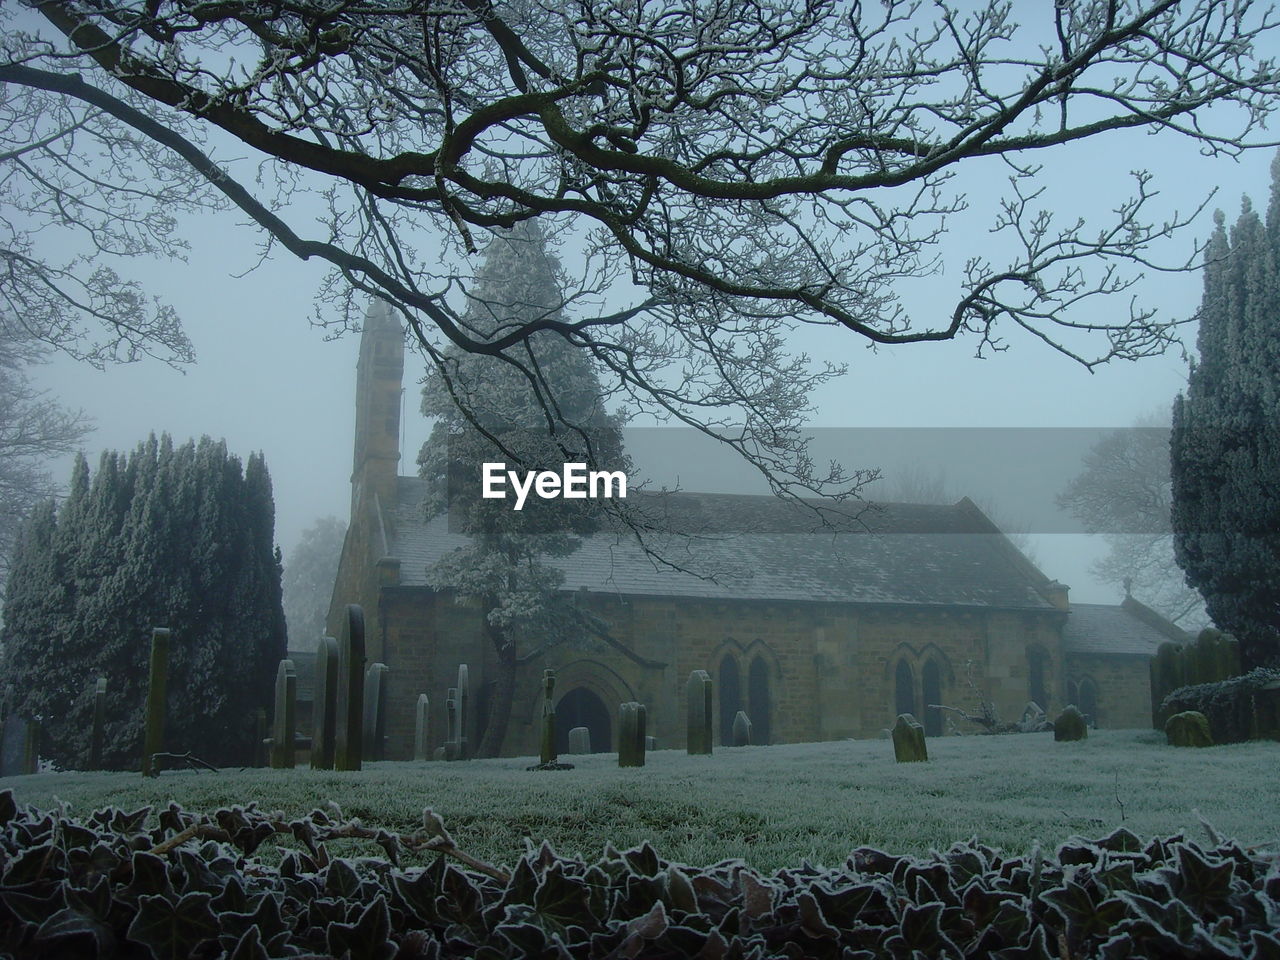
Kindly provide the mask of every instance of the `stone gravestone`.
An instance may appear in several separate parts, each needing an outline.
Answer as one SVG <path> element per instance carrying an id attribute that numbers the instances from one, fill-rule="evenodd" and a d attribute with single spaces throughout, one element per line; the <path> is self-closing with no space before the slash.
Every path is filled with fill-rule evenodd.
<path id="1" fill-rule="evenodd" d="M 458 704 L 457 688 L 449 688 L 446 701 L 447 737 L 443 748 L 445 761 L 455 761 L 460 759 Z"/>
<path id="2" fill-rule="evenodd" d="M 1075 705 L 1067 705 L 1054 722 L 1054 739 L 1059 742 L 1076 741 L 1086 739 L 1088 734 L 1086 721 Z"/>
<path id="3" fill-rule="evenodd" d="M 907 762 L 928 761 L 924 729 L 911 713 L 898 715 L 891 733 L 895 755 L 897 762 Z"/>
<path id="4" fill-rule="evenodd" d="M 416 704 L 414 754 L 415 761 L 427 761 L 431 759 L 428 735 L 429 713 L 429 699 L 427 694 L 420 694 Z"/>
<path id="5" fill-rule="evenodd" d="M 645 745 L 646 751 L 658 750 L 657 742 L 657 738 L 653 736 L 645 736 Z"/>
<path id="6" fill-rule="evenodd" d="M 732 732 L 732 740 L 733 746 L 738 747 L 750 745 L 752 725 L 750 719 L 744 711 L 738 710 L 734 718 Z"/>
<path id="7" fill-rule="evenodd" d="M 376 662 L 369 666 L 365 676 L 363 715 L 362 723 L 363 731 L 363 757 L 371 761 L 382 760 L 384 755 L 388 669 L 384 663 Z"/>
<path id="8" fill-rule="evenodd" d="M 93 722 L 89 769 L 94 770 L 102 769 L 105 740 L 105 718 L 107 682 L 107 678 L 101 677 L 96 679 L 94 698 Z"/>
<path id="9" fill-rule="evenodd" d="M 294 665 L 291 659 L 284 659 L 279 662 L 276 680 L 273 720 L 273 732 L 270 753 L 270 767 L 276 769 L 293 769 L 295 765 L 295 746 L 297 679 Z"/>
<path id="10" fill-rule="evenodd" d="M 469 759 L 469 739 L 467 735 L 469 715 L 469 672 L 467 664 L 460 664 L 458 670 L 456 693 L 456 697 L 458 717 L 457 759 L 462 760 Z"/>
<path id="11" fill-rule="evenodd" d="M 1166 735 L 1168 745 L 1188 747 L 1205 747 L 1214 745 L 1212 739 L 1207 718 L 1199 711 L 1187 711 L 1171 716 L 1166 723 Z"/>
<path id="12" fill-rule="evenodd" d="M 589 728 L 580 726 L 571 729 L 568 735 L 569 753 L 583 755 L 590 754 L 592 750 Z"/>
<path id="13" fill-rule="evenodd" d="M 363 611 L 359 605 L 349 604 L 346 609 L 346 628 L 339 647 L 338 691 L 336 700 L 337 706 L 335 724 L 335 758 L 334 769 L 352 771 L 361 769 L 363 740 L 363 697 L 365 662 L 365 637 Z"/>
<path id="14" fill-rule="evenodd" d="M 0 725 L 0 776 L 7 777 L 35 773 L 38 768 L 38 723 L 10 715 Z"/>
<path id="15" fill-rule="evenodd" d="M 555 672 L 546 668 L 543 675 L 543 685 L 544 699 L 541 719 L 540 742 L 540 763 L 526 768 L 530 770 L 563 770 L 574 769 L 572 764 L 559 762 L 557 756 L 555 732 L 556 712 L 554 706 Z"/>
<path id="16" fill-rule="evenodd" d="M 142 771 L 144 777 L 156 776 L 159 772 L 154 768 L 153 755 L 163 751 L 167 677 L 170 630 L 163 628 L 153 628 L 152 633 L 149 684 L 145 720 Z"/>
<path id="17" fill-rule="evenodd" d="M 311 769 L 334 769 L 334 757 L 339 667 L 339 647 L 335 638 L 326 636 L 320 639 L 316 653 L 313 704 L 313 727 L 311 757 Z"/>
<path id="18" fill-rule="evenodd" d="M 687 754 L 692 755 L 709 755 L 713 753 L 712 718 L 712 681 L 706 670 L 693 670 L 687 682 Z"/>
<path id="19" fill-rule="evenodd" d="M 643 767 L 645 763 L 646 729 L 647 711 L 645 705 L 634 701 L 621 704 L 620 709 L 619 742 L 618 763 L 619 767 Z"/>

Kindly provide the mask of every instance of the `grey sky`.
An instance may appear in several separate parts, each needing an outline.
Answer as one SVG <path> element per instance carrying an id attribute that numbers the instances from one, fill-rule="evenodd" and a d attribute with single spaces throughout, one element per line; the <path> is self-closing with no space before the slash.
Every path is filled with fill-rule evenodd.
<path id="1" fill-rule="evenodd" d="M 287 554 L 304 528 L 321 515 L 347 516 L 352 448 L 355 336 L 329 341 L 308 322 L 322 270 L 280 254 L 243 276 L 258 260 L 258 233 L 221 214 L 187 225 L 192 251 L 188 264 L 121 263 L 118 269 L 145 282 L 151 293 L 177 306 L 198 354 L 198 364 L 181 374 L 152 361 L 99 372 L 61 357 L 35 373 L 39 382 L 68 406 L 84 408 L 97 422 L 85 451 L 93 465 L 101 449 L 130 449 L 152 431 L 167 431 L 179 439 L 205 434 L 226 439 L 229 449 L 242 456 L 263 450 L 275 484 L 278 541 Z M 1115 363 L 1090 372 L 1019 331 L 1008 331 L 1009 349 L 983 360 L 974 359 L 974 340 L 871 350 L 850 332 L 807 329 L 796 333 L 796 349 L 849 365 L 849 374 L 816 394 L 815 427 L 1120 427 L 1169 404 L 1185 380 L 1185 363 L 1177 351 L 1138 363 Z M 1093 142 L 1044 158 L 1047 204 L 1074 217 L 1075 210 L 1109 209 L 1127 194 L 1129 168 L 1150 168 L 1168 208 L 1192 209 L 1214 185 L 1221 188 L 1213 203 L 1234 219 L 1244 192 L 1265 206 L 1271 151 L 1253 151 L 1238 162 L 1197 156 L 1193 144 L 1166 137 L 1128 136 Z M 950 311 L 945 296 L 965 258 L 981 248 L 994 211 L 993 190 L 1006 174 L 993 162 L 968 183 L 971 211 L 954 222 L 944 252 L 946 271 L 935 281 L 917 284 L 903 294 L 914 308 Z M 1092 582 L 1085 571 L 1092 552 L 1079 536 L 1038 536 L 1036 557 L 1047 574 L 1070 584 L 1080 601 L 1115 601 L 1113 589 Z M 1200 300 L 1200 280 L 1197 274 L 1151 274 L 1133 293 L 1172 315 L 1187 316 Z M 422 360 L 410 354 L 406 367 L 405 439 L 401 472 L 414 473 L 416 452 L 429 429 L 417 412 Z M 695 464 L 650 458 L 639 465 L 655 481 L 703 490 L 717 484 L 715 472 L 699 474 Z M 1207 211 L 1167 259 L 1181 259 L 1212 227 Z M 1184 340 L 1194 345 L 1194 328 L 1184 328 Z M 62 463 L 55 470 L 65 480 L 70 465 Z M 876 466 L 853 458 L 849 467 Z"/>

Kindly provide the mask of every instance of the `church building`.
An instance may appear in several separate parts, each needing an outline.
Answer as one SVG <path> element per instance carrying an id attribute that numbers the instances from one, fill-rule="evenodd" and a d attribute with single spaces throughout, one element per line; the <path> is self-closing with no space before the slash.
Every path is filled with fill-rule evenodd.
<path id="1" fill-rule="evenodd" d="M 929 736 L 977 732 L 978 726 L 929 705 L 942 704 L 977 713 L 980 697 L 994 704 L 1003 720 L 1017 720 L 1030 700 L 1053 715 L 1071 701 L 1099 727 L 1144 727 L 1150 724 L 1148 661 L 1161 641 L 1187 639 L 1182 631 L 1131 597 L 1118 606 L 1070 603 L 1067 587 L 1045 576 L 968 498 L 951 505 L 883 504 L 866 514 L 865 524 L 799 533 L 787 506 L 773 497 L 678 492 L 668 498 L 681 515 L 722 531 L 750 516 L 752 530 L 698 541 L 701 558 L 726 573 L 712 580 L 655 566 L 625 533 L 603 532 L 585 537 L 576 552 L 553 561 L 564 573 L 563 587 L 608 626 L 605 637 L 589 649 L 555 644 L 521 662 L 503 755 L 536 755 L 544 668 L 555 669 L 559 740 L 565 749 L 569 727 L 587 726 L 594 750 L 616 750 L 618 705 L 633 700 L 647 705 L 649 732 L 663 749 L 684 747 L 685 685 L 692 669 L 706 670 L 713 679 L 717 744 L 728 742 L 735 713 L 747 712 L 755 744 L 877 737 L 906 711 L 921 719 Z M 389 308 L 376 302 L 366 317 L 357 367 L 355 447 L 350 521 L 328 617 L 329 632 L 339 637 L 346 603 L 360 603 L 365 611 L 367 659 L 388 666 L 385 758 L 412 758 L 417 696 L 430 697 L 429 742 L 436 747 L 446 740 L 445 699 L 462 663 L 468 665 L 471 701 L 465 734 L 474 746 L 485 722 L 497 660 L 476 608 L 428 586 L 428 566 L 465 542 L 442 515 L 428 519 L 423 508 L 425 480 L 400 474 L 400 425 L 405 334 Z"/>

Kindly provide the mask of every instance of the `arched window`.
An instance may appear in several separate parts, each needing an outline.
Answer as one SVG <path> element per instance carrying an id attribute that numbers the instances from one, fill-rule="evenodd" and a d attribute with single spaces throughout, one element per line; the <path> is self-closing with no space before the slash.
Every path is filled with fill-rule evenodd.
<path id="1" fill-rule="evenodd" d="M 737 712 L 742 709 L 741 685 L 738 661 L 732 654 L 726 653 L 721 662 L 719 673 L 719 722 L 722 745 L 729 746 L 733 744 L 732 734 L 733 722 Z"/>
<path id="2" fill-rule="evenodd" d="M 1037 704 L 1047 714 L 1050 708 L 1048 691 L 1045 683 L 1046 659 L 1045 651 L 1038 647 L 1029 647 L 1027 651 L 1028 663 L 1028 691 L 1029 699 Z"/>
<path id="3" fill-rule="evenodd" d="M 895 715 L 908 714 L 916 715 L 913 676 L 910 664 L 903 658 L 897 665 L 895 676 Z"/>
<path id="4" fill-rule="evenodd" d="M 590 733 L 591 749 L 593 753 L 608 752 L 612 751 L 611 724 L 610 713 L 601 698 L 589 689 L 579 687 L 567 692 L 556 704 L 555 734 L 557 752 L 563 754 L 569 753 L 569 731 L 577 726 L 587 727 Z"/>
<path id="5" fill-rule="evenodd" d="M 1079 686 L 1077 706 L 1089 725 L 1096 728 L 1098 724 L 1097 705 L 1097 687 L 1092 679 L 1085 678 L 1080 681 Z"/>
<path id="6" fill-rule="evenodd" d="M 925 662 L 922 672 L 922 686 L 925 736 L 934 737 L 941 736 L 943 731 L 942 711 L 934 705 L 940 704 L 942 699 L 940 667 L 936 659 L 931 658 Z"/>
<path id="7" fill-rule="evenodd" d="M 771 725 L 770 721 L 771 705 L 769 670 L 763 657 L 757 655 L 753 660 L 749 671 L 748 690 L 748 704 L 747 713 L 752 725 L 751 737 L 753 745 L 767 744 L 771 742 Z"/>

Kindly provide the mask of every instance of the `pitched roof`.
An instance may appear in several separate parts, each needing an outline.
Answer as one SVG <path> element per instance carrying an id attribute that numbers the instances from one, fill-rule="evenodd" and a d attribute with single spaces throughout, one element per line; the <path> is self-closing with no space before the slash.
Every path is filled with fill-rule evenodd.
<path id="1" fill-rule="evenodd" d="M 634 595 L 976 607 L 1024 610 L 1054 610 L 1039 590 L 1049 582 L 967 499 L 953 505 L 880 504 L 855 520 L 829 517 L 826 527 L 809 511 L 771 496 L 684 493 L 631 495 L 649 511 L 664 514 L 671 530 L 700 531 L 695 537 L 668 535 L 653 538 L 664 558 L 715 579 L 656 565 L 625 531 L 600 532 L 584 538 L 575 553 L 547 561 L 564 571 L 564 588 Z M 400 561 L 400 584 L 425 586 L 427 566 L 468 541 L 464 535 L 450 531 L 446 516 L 426 520 L 421 506 L 426 487 L 421 479 L 400 477 L 388 553 Z"/>
<path id="2" fill-rule="evenodd" d="M 1150 657 L 1154 655 L 1159 645 L 1173 637 L 1124 606 L 1072 603 L 1069 618 L 1063 629 L 1064 652 L 1069 653 L 1097 655 L 1102 654 Z"/>

